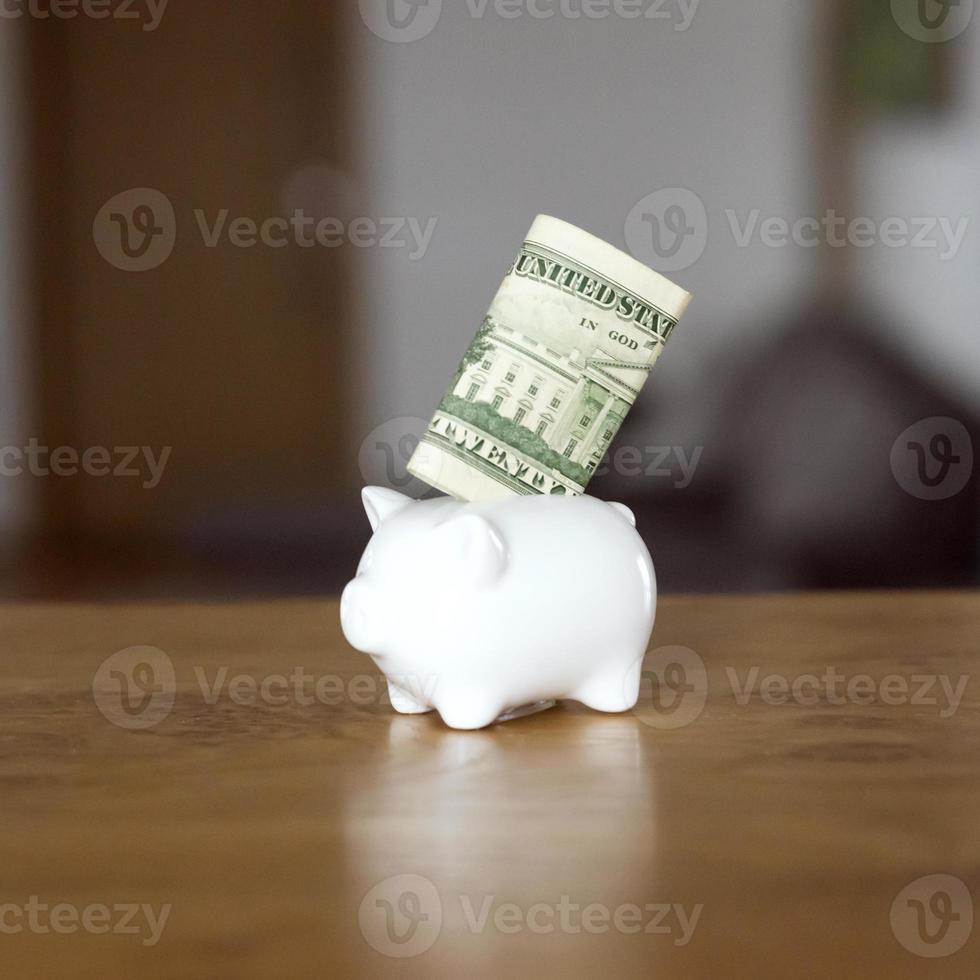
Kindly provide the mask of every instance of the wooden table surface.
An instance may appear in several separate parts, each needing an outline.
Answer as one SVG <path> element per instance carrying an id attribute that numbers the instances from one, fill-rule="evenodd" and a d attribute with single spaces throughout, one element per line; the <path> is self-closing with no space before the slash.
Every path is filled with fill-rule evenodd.
<path id="1" fill-rule="evenodd" d="M 396 716 L 378 691 L 374 665 L 343 643 L 335 601 L 166 606 L 6 605 L 0 666 L 0 975 L 6 980 L 89 978 L 564 977 L 977 977 L 980 973 L 980 926 L 970 929 L 980 880 L 980 595 L 919 593 L 662 599 L 639 707 L 628 715 L 601 715 L 571 704 L 475 733 L 453 733 L 435 716 Z"/>

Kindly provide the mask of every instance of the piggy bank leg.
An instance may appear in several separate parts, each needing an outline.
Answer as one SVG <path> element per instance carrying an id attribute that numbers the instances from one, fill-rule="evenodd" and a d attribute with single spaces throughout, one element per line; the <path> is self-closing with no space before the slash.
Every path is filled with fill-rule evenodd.
<path id="1" fill-rule="evenodd" d="M 433 710 L 431 706 L 423 704 L 404 690 L 388 680 L 388 688 L 391 705 L 397 712 L 407 714 L 420 714 L 429 712 Z"/>
<path id="2" fill-rule="evenodd" d="M 458 689 L 453 691 L 441 691 L 436 707 L 444 722 L 450 727 L 455 729 L 470 730 L 482 728 L 492 724 L 505 709 L 498 700 L 488 697 L 484 693 L 469 689 Z"/>
<path id="3" fill-rule="evenodd" d="M 641 669 L 643 660 L 642 655 L 625 670 L 621 667 L 612 671 L 608 670 L 591 678 L 576 691 L 573 697 L 594 710 L 614 713 L 627 711 L 634 707 L 638 699 Z"/>

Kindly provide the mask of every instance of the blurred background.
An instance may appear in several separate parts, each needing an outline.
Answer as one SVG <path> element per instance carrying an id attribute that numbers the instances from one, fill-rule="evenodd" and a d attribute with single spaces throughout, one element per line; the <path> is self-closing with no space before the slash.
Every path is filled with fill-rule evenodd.
<path id="1" fill-rule="evenodd" d="M 403 468 L 535 215 L 546 212 L 581 226 L 660 270 L 695 296 L 589 492 L 634 508 L 666 591 L 975 585 L 980 577 L 980 489 L 973 458 L 980 434 L 980 228 L 980 23 L 971 0 L 826 0 L 778 5 L 760 0 L 367 0 L 355 4 L 246 0 L 7 0 L 0 16 L 0 585 L 4 596 L 86 598 L 314 594 L 337 590 L 351 574 L 369 533 L 358 496 L 364 481 L 425 493 Z"/>

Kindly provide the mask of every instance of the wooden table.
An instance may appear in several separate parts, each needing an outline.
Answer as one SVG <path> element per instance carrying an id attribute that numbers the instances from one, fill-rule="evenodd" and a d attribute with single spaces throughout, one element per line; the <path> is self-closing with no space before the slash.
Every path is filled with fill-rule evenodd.
<path id="1" fill-rule="evenodd" d="M 637 712 L 607 717 L 570 704 L 478 733 L 453 733 L 434 716 L 396 716 L 377 692 L 375 668 L 342 641 L 335 601 L 184 606 L 5 606 L 0 679 L 0 975 L 6 980 L 85 978 L 568 977 L 972 977 L 980 973 L 980 922 L 970 934 L 971 903 L 953 879 L 980 897 L 980 680 L 980 597 L 969 593 L 663 598 L 652 647 L 689 647 L 652 657 Z M 92 679 L 108 656 L 136 644 L 164 650 L 176 674 L 173 706 L 161 654 L 138 652 L 130 712 L 119 711 L 120 656 L 101 669 L 97 702 Z M 922 691 L 919 675 L 968 684 L 955 710 L 938 685 Z M 836 689 L 822 685 L 829 666 L 843 678 Z"/>

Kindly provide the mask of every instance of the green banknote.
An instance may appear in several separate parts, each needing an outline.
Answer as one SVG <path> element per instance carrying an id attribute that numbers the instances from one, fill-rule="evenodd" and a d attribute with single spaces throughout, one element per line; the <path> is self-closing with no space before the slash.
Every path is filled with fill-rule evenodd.
<path id="1" fill-rule="evenodd" d="M 691 295 L 626 254 L 564 221 L 538 215 L 409 463 L 408 471 L 432 486 L 465 501 L 479 501 L 514 494 L 582 494 L 689 301 Z"/>

